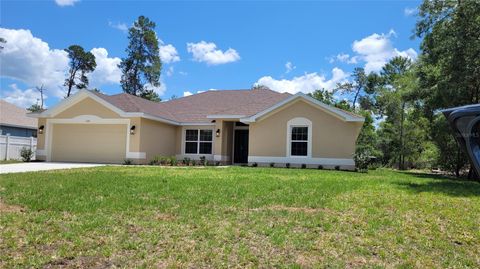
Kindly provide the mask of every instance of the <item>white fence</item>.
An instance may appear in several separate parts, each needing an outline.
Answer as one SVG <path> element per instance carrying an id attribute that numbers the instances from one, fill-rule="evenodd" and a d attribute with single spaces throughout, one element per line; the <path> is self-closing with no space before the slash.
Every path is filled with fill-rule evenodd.
<path id="1" fill-rule="evenodd" d="M 20 151 L 24 148 L 31 149 L 35 154 L 35 150 L 36 152 L 37 139 L 33 137 L 23 137 L 4 135 L 0 135 L 0 160 L 21 159 Z M 35 159 L 35 156 L 31 159 Z"/>

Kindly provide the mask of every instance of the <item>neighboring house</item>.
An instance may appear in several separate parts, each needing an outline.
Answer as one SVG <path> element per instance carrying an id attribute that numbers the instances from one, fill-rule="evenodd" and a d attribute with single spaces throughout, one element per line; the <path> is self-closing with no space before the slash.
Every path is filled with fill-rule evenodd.
<path id="1" fill-rule="evenodd" d="M 0 135 L 7 135 L 25 137 L 37 137 L 37 119 L 33 118 L 27 116 L 28 110 L 24 109 L 0 99 Z"/>
<path id="2" fill-rule="evenodd" d="M 139 163 L 147 163 L 156 155 L 196 159 L 205 156 L 207 160 L 225 163 L 257 163 L 264 166 L 274 162 L 277 166 L 284 166 L 287 162 L 294 166 L 305 164 L 311 167 L 322 165 L 327 168 L 339 166 L 343 169 L 354 169 L 353 157 L 357 137 L 364 121 L 363 117 L 329 106 L 301 93 L 294 95 L 264 89 L 230 90 L 209 91 L 165 102 L 157 103 L 126 94 L 119 94 L 110 96 L 85 90 L 81 91 L 48 110 L 31 116 L 39 118 L 39 130 L 37 157 L 49 161 L 96 162 L 107 163 L 121 163 L 127 158 Z"/>

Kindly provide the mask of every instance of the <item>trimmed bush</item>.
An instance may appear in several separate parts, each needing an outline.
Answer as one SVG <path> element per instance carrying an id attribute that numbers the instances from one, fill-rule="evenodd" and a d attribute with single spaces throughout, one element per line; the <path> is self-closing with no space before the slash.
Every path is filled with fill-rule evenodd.
<path id="1" fill-rule="evenodd" d="M 340 170 L 340 166 L 335 166 L 335 170 L 339 171 Z"/>
<path id="2" fill-rule="evenodd" d="M 187 157 L 186 157 L 182 160 L 182 164 L 187 165 L 185 166 L 189 166 L 191 162 L 191 159 Z"/>
<path id="3" fill-rule="evenodd" d="M 275 163 L 271 162 L 273 163 L 270 163 L 270 167 L 273 167 L 271 168 L 275 167 Z"/>
<path id="4" fill-rule="evenodd" d="M 303 169 L 307 168 L 306 167 L 306 164 L 302 164 L 301 167 Z"/>
<path id="5" fill-rule="evenodd" d="M 34 152 L 29 148 L 23 147 L 21 150 L 20 154 L 23 162 L 30 162 L 34 154 Z"/>
<path id="6" fill-rule="evenodd" d="M 133 163 L 134 162 L 130 159 L 125 159 L 123 163 L 125 165 L 132 165 Z"/>
<path id="7" fill-rule="evenodd" d="M 257 167 L 258 165 L 256 162 L 252 163 L 251 167 L 252 166 L 253 167 Z"/>
<path id="8" fill-rule="evenodd" d="M 170 165 L 171 166 L 177 166 L 178 162 L 176 157 L 174 156 L 172 156 L 168 158 L 168 162 Z"/>
<path id="9" fill-rule="evenodd" d="M 290 168 L 290 163 L 286 163 L 285 166 L 286 168 Z"/>
<path id="10" fill-rule="evenodd" d="M 325 169 L 324 168 L 323 165 L 318 165 L 318 169 L 321 170 Z"/>
<path id="11" fill-rule="evenodd" d="M 204 165 L 203 166 L 207 165 L 207 161 L 205 156 L 201 156 L 200 159 L 200 165 Z"/>

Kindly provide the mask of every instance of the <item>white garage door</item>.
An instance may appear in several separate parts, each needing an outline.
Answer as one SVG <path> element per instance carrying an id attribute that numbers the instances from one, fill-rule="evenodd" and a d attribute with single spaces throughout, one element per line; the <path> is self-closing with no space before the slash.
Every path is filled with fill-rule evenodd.
<path id="1" fill-rule="evenodd" d="M 103 163 L 121 163 L 125 160 L 126 148 L 127 125 L 123 124 L 54 124 L 53 128 L 51 160 L 63 162 L 80 162 Z"/>

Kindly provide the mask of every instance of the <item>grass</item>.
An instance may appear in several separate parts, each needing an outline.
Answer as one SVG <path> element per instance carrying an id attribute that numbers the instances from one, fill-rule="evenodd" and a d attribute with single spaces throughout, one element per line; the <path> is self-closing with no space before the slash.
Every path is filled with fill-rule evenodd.
<path id="1" fill-rule="evenodd" d="M 204 267 L 222 268 L 227 267 L 264 267 L 295 268 L 324 267 L 343 268 L 347 267 L 458 268 L 479 268 L 480 261 L 480 183 L 456 181 L 430 175 L 379 170 L 364 174 L 348 172 L 301 169 L 255 168 L 244 167 L 171 169 L 154 167 L 103 167 L 95 168 L 0 175 L 0 268 L 23 267 L 141 267 L 149 268 Z"/>
<path id="2" fill-rule="evenodd" d="M 10 164 L 24 162 L 20 160 L 10 159 L 8 160 L 0 160 L 0 165 L 5 164 Z"/>

